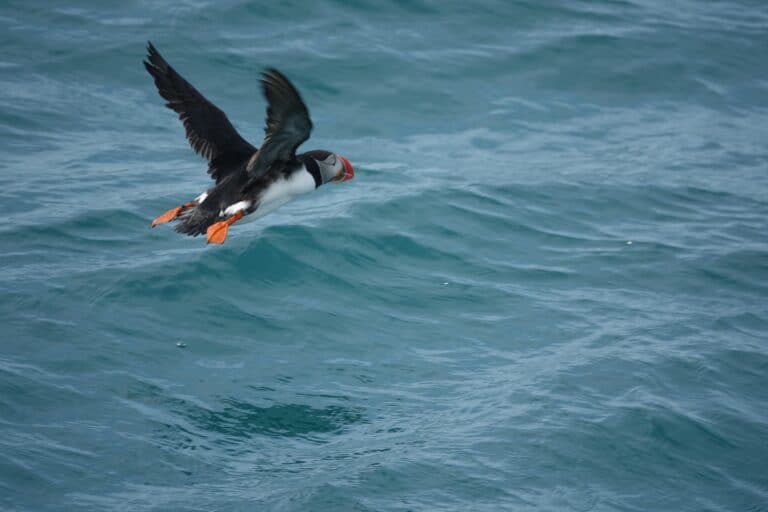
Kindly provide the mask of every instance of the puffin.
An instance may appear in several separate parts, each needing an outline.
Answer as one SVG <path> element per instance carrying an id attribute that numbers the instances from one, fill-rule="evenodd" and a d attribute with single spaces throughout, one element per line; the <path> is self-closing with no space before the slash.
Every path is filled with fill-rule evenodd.
<path id="1" fill-rule="evenodd" d="M 209 244 L 224 244 L 230 225 L 246 217 L 251 220 L 262 217 L 286 203 L 315 190 L 326 183 L 341 183 L 354 178 L 354 167 L 345 157 L 326 150 L 314 150 L 296 154 L 297 148 L 308 139 L 313 127 L 308 110 L 295 86 L 278 70 L 269 67 L 262 73 L 260 85 L 267 104 L 265 135 L 260 147 L 256 148 L 239 134 L 223 111 L 208 100 L 167 63 L 152 43 L 148 42 L 144 63 L 167 107 L 176 112 L 186 131 L 186 137 L 193 150 L 208 161 L 208 173 L 216 184 L 193 199 L 171 209 L 154 219 L 150 227 L 174 221 L 176 232 L 192 236 L 205 235 Z"/>

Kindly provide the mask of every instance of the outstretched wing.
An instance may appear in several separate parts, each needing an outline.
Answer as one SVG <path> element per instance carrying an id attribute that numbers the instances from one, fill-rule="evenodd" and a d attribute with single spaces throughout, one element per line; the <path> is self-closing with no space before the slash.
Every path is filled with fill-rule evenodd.
<path id="1" fill-rule="evenodd" d="M 222 110 L 210 102 L 170 66 L 151 43 L 148 43 L 148 54 L 144 64 L 147 70 L 152 76 L 160 95 L 167 101 L 166 106 L 177 113 L 185 128 L 187 138 L 194 151 L 209 160 L 209 175 L 218 182 L 227 175 L 237 170 L 238 163 L 250 157 L 257 149 L 240 136 Z"/>
<path id="2" fill-rule="evenodd" d="M 297 90 L 285 76 L 275 69 L 268 69 L 263 75 L 261 82 L 264 95 L 268 103 L 265 133 L 265 137 L 258 154 L 251 161 L 248 166 L 248 171 L 253 179 L 265 173 L 276 161 L 287 162 L 295 159 L 297 147 L 309 138 L 312 129 L 312 125 L 308 111 Z"/>

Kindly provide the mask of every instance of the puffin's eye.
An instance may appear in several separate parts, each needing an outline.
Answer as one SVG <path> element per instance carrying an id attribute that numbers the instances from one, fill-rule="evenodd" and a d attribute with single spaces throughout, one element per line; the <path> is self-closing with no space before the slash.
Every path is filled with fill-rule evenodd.
<path id="1" fill-rule="evenodd" d="M 333 166 L 337 165 L 336 164 L 336 156 L 333 154 L 331 154 L 331 155 L 327 157 L 325 161 L 328 165 Z"/>

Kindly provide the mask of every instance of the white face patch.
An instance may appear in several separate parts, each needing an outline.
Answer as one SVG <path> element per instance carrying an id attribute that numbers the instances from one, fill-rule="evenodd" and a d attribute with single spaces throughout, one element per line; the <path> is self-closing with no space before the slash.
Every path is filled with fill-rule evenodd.
<path id="1" fill-rule="evenodd" d="M 323 182 L 326 183 L 334 181 L 342 176 L 344 171 L 344 167 L 342 161 L 334 154 L 330 154 L 326 159 L 318 162 L 323 178 Z"/>
<path id="2" fill-rule="evenodd" d="M 336 159 L 334 166 L 334 175 L 337 177 L 342 177 L 345 171 L 344 165 L 341 159 Z"/>

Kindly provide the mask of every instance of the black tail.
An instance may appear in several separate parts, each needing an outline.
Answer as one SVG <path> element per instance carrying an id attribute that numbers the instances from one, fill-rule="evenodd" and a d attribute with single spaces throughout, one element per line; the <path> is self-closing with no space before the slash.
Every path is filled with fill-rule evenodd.
<path id="1" fill-rule="evenodd" d="M 197 206 L 186 210 L 181 213 L 178 218 L 178 222 L 174 228 L 177 232 L 191 236 L 197 236 L 206 233 L 208 227 L 218 220 L 218 211 Z"/>

